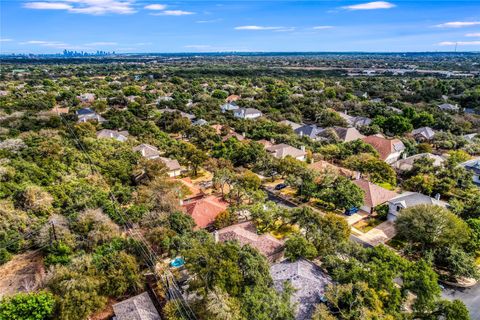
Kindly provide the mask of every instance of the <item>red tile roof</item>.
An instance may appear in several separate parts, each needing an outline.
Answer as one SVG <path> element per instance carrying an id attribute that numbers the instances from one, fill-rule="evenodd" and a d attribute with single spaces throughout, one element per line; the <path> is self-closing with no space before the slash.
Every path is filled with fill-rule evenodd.
<path id="1" fill-rule="evenodd" d="M 352 181 L 365 192 L 364 199 L 364 205 L 370 207 L 374 207 L 382 204 L 392 199 L 398 195 L 397 193 L 386 189 L 370 182 L 365 180 L 360 179 Z"/>
<path id="2" fill-rule="evenodd" d="M 205 228 L 212 224 L 217 216 L 228 208 L 228 203 L 215 196 L 208 196 L 204 197 L 199 197 L 190 199 L 185 201 L 182 207 L 186 213 L 190 215 L 194 220 L 196 224 L 197 228 Z"/>
<path id="3" fill-rule="evenodd" d="M 402 141 L 398 139 L 389 139 L 382 137 L 378 135 L 373 135 L 363 138 L 364 142 L 369 144 L 373 146 L 379 153 L 382 160 L 386 160 L 390 154 L 401 151 L 405 148 Z"/>
<path id="4" fill-rule="evenodd" d="M 218 238 L 221 242 L 237 240 L 242 246 L 247 244 L 257 249 L 259 252 L 268 257 L 280 252 L 283 248 L 284 242 L 268 234 L 258 235 L 255 227 L 252 222 L 246 222 L 234 225 L 218 230 Z"/>

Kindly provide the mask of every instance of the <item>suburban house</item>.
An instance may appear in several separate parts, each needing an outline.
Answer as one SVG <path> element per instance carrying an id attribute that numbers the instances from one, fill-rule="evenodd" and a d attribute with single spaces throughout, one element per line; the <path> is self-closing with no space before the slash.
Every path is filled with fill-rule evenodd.
<path id="1" fill-rule="evenodd" d="M 360 133 L 355 127 L 346 128 L 340 127 L 334 127 L 333 129 L 336 134 L 338 137 L 342 142 L 346 142 L 353 141 L 359 139 L 363 139 L 365 136 Z"/>
<path id="2" fill-rule="evenodd" d="M 301 137 L 305 136 L 310 138 L 314 140 L 320 139 L 324 139 L 323 138 L 318 136 L 325 129 L 316 126 L 315 124 L 311 125 L 306 124 L 301 126 L 296 129 L 294 129 L 294 132 Z"/>
<path id="3" fill-rule="evenodd" d="M 334 165 L 326 161 L 322 160 L 318 161 L 308 165 L 308 168 L 315 171 L 319 173 L 330 172 L 344 176 L 352 179 L 357 177 L 358 175 L 357 173 L 348 169 Z"/>
<path id="4" fill-rule="evenodd" d="M 457 104 L 453 105 L 448 103 L 444 103 L 440 105 L 439 104 L 438 108 L 444 111 L 458 112 L 459 110 L 459 108 Z"/>
<path id="5" fill-rule="evenodd" d="M 373 213 L 374 208 L 387 202 L 398 195 L 397 193 L 386 189 L 382 187 L 372 183 L 366 180 L 359 179 L 352 182 L 364 191 L 364 198 L 363 205 L 360 209 L 368 213 Z"/>
<path id="6" fill-rule="evenodd" d="M 100 123 L 106 122 L 106 119 L 105 119 L 96 113 L 96 112 L 89 108 L 83 108 L 76 111 L 76 112 L 78 119 L 77 123 L 81 123 L 86 122 L 92 120 L 92 121 L 96 121 Z"/>
<path id="7" fill-rule="evenodd" d="M 240 99 L 240 97 L 241 96 L 237 95 L 231 94 L 233 95 L 229 95 L 225 100 L 227 103 L 231 103 L 236 101 Z"/>
<path id="8" fill-rule="evenodd" d="M 49 112 L 59 115 L 62 114 L 68 114 L 69 112 L 69 107 L 62 107 L 58 105 L 57 105 L 53 107 Z"/>
<path id="9" fill-rule="evenodd" d="M 129 135 L 128 131 L 121 131 L 106 129 L 102 129 L 96 133 L 96 137 L 99 139 L 114 139 L 120 142 L 124 142 L 128 140 Z"/>
<path id="10" fill-rule="evenodd" d="M 196 225 L 196 229 L 200 229 L 210 227 L 213 222 L 218 215 L 228 209 L 228 203 L 224 201 L 218 197 L 212 195 L 208 196 L 201 195 L 196 197 L 188 199 L 183 202 L 182 207 L 186 213 L 190 215 L 194 220 Z"/>
<path id="11" fill-rule="evenodd" d="M 184 194 L 179 197 L 182 199 L 188 199 L 197 197 L 204 194 L 200 187 L 193 183 L 190 177 L 183 177 L 185 178 L 180 178 L 174 181 L 178 181 L 182 185 L 188 190 L 188 194 Z"/>
<path id="12" fill-rule="evenodd" d="M 442 165 L 445 161 L 443 157 L 429 153 L 420 153 L 422 154 L 417 154 L 412 156 L 401 159 L 400 159 L 392 164 L 393 165 L 391 166 L 400 171 L 410 171 L 413 167 L 414 164 L 416 160 L 423 158 L 427 158 L 433 160 L 433 166 L 438 167 Z"/>
<path id="13" fill-rule="evenodd" d="M 163 157 L 159 157 L 159 158 L 165 165 L 168 171 L 168 173 L 167 171 L 169 177 L 176 177 L 181 175 L 182 168 L 181 167 L 179 163 L 176 159 L 171 159 Z"/>
<path id="14" fill-rule="evenodd" d="M 115 320 L 162 320 L 150 297 L 147 291 L 140 294 L 115 304 L 112 306 L 115 316 L 112 318 Z"/>
<path id="15" fill-rule="evenodd" d="M 280 121 L 280 124 L 286 125 L 292 128 L 292 130 L 295 130 L 301 127 L 302 127 L 302 125 L 291 121 L 289 120 L 284 120 Z"/>
<path id="16" fill-rule="evenodd" d="M 300 259 L 294 262 L 291 262 L 287 260 L 274 264 L 270 268 L 270 273 L 274 282 L 274 287 L 278 292 L 282 292 L 284 287 L 284 282 L 289 282 L 296 290 L 292 295 L 291 302 L 296 305 L 295 315 L 295 319 L 300 320 L 304 320 L 311 319 L 312 315 L 317 304 L 325 300 L 324 295 L 328 285 L 332 283 L 331 278 L 327 275 L 315 264 L 305 259 Z"/>
<path id="17" fill-rule="evenodd" d="M 155 159 L 160 157 L 160 153 L 156 147 L 148 144 L 142 144 L 133 148 L 133 151 L 140 152 L 142 156 L 148 159 Z"/>
<path id="18" fill-rule="evenodd" d="M 472 134 L 467 134 L 462 136 L 463 138 L 469 142 L 471 142 L 479 135 L 476 133 L 470 133 Z"/>
<path id="19" fill-rule="evenodd" d="M 232 137 L 236 138 L 237 140 L 242 141 L 246 139 L 244 135 L 239 134 L 236 132 L 230 129 L 228 133 L 222 137 L 222 141 L 225 141 Z M 219 124 L 218 124 L 210 126 L 215 130 L 218 135 L 221 135 L 222 133 L 223 126 Z"/>
<path id="20" fill-rule="evenodd" d="M 263 115 L 262 112 L 254 108 L 240 108 L 236 110 L 234 110 L 234 117 L 244 119 L 255 119 L 260 117 Z"/>
<path id="21" fill-rule="evenodd" d="M 370 118 L 359 116 L 352 116 L 348 115 L 346 111 L 344 112 L 338 112 L 339 115 L 346 121 L 349 126 L 354 127 L 359 127 L 371 125 L 372 121 Z"/>
<path id="22" fill-rule="evenodd" d="M 208 122 L 204 119 L 199 119 L 195 121 L 194 120 L 193 125 L 200 126 L 208 125 Z"/>
<path id="23" fill-rule="evenodd" d="M 161 112 L 166 112 L 173 113 L 177 112 L 180 113 L 181 116 L 190 120 L 191 121 L 196 118 L 195 115 L 183 112 L 179 110 L 175 109 L 167 108 L 166 108 L 158 110 Z"/>
<path id="24" fill-rule="evenodd" d="M 413 138 L 418 141 L 427 141 L 432 140 L 435 134 L 435 131 L 429 127 L 420 127 L 422 128 L 415 129 L 410 133 Z"/>
<path id="25" fill-rule="evenodd" d="M 378 152 L 382 160 L 389 164 L 391 164 L 400 159 L 402 152 L 406 149 L 402 141 L 398 139 L 388 139 L 380 135 L 372 135 L 364 138 L 363 139 L 364 142 L 373 146 Z"/>
<path id="26" fill-rule="evenodd" d="M 217 242 L 236 241 L 242 246 L 247 244 L 256 249 L 271 262 L 279 260 L 283 256 L 284 242 L 275 238 L 269 234 L 258 235 L 255 225 L 249 221 L 227 227 L 214 232 L 215 240 Z"/>
<path id="27" fill-rule="evenodd" d="M 224 104 L 221 107 L 222 112 L 232 111 L 240 109 L 239 108 L 239 106 L 233 102 L 228 102 Z"/>
<path id="28" fill-rule="evenodd" d="M 94 102 L 95 98 L 95 94 L 91 93 L 85 93 L 78 96 L 76 97 L 83 103 L 90 103 Z"/>
<path id="29" fill-rule="evenodd" d="M 471 172 L 472 172 L 472 176 L 473 182 L 476 185 L 480 187 L 480 158 L 476 158 L 465 162 L 461 164 L 465 169 Z"/>
<path id="30" fill-rule="evenodd" d="M 288 156 L 290 156 L 296 159 L 301 161 L 305 161 L 306 157 L 306 153 L 304 147 L 301 148 L 303 149 L 298 149 L 289 145 L 285 144 L 275 144 L 277 145 L 273 145 L 266 148 L 267 151 L 272 154 L 275 158 L 282 159 Z"/>
<path id="31" fill-rule="evenodd" d="M 425 204 L 430 205 L 439 205 L 437 206 L 447 207 L 447 203 L 423 194 L 415 192 L 404 192 L 388 201 L 389 209 L 387 219 L 390 221 L 395 221 L 402 210 L 413 206 Z"/>

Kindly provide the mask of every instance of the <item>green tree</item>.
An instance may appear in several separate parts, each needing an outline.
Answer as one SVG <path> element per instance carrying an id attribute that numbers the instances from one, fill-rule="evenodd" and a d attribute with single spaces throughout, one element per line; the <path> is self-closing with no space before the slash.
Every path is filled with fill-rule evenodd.
<path id="1" fill-rule="evenodd" d="M 35 293 L 19 293 L 10 297 L 4 297 L 0 302 L 0 319 L 23 320 L 44 320 L 51 319 L 55 308 L 55 298 L 51 293 L 42 291 Z"/>
<path id="2" fill-rule="evenodd" d="M 312 259 L 316 257 L 318 253 L 314 245 L 307 241 L 304 237 L 300 236 L 295 236 L 288 239 L 285 243 L 285 257 L 291 261 L 295 261 L 301 258 Z"/>

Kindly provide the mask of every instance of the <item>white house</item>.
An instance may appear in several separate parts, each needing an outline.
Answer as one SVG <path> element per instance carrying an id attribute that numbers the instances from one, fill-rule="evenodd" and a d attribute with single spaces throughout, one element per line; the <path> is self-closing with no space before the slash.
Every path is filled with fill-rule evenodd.
<path id="1" fill-rule="evenodd" d="M 419 193 L 415 192 L 405 192 L 393 198 L 388 201 L 389 210 L 387 218 L 390 221 L 395 221 L 402 210 L 413 206 L 425 204 L 430 205 L 436 205 L 444 207 L 447 207 L 447 203 L 438 199 Z"/>
<path id="2" fill-rule="evenodd" d="M 239 108 L 239 106 L 233 102 L 228 102 L 224 104 L 221 107 L 222 112 L 232 111 L 240 109 Z"/>
<path id="3" fill-rule="evenodd" d="M 285 144 L 276 144 L 278 145 L 273 145 L 266 148 L 266 150 L 272 154 L 275 158 L 282 159 L 288 156 L 290 156 L 296 159 L 301 161 L 305 161 L 306 157 L 306 155 L 305 148 L 298 149 L 289 145 Z"/>
<path id="4" fill-rule="evenodd" d="M 78 96 L 76 97 L 83 103 L 90 103 L 94 102 L 95 98 L 95 94 L 91 93 L 85 93 Z"/>
<path id="5" fill-rule="evenodd" d="M 177 160 L 161 157 L 159 159 L 164 163 L 168 170 L 168 173 L 169 177 L 175 177 L 180 176 L 181 172 L 181 167 Z"/>
<path id="6" fill-rule="evenodd" d="M 460 165 L 464 167 L 464 168 L 472 173 L 472 177 L 473 181 L 474 184 L 480 187 L 480 156 L 479 158 L 473 159 L 465 162 Z"/>
<path id="7" fill-rule="evenodd" d="M 107 138 L 114 139 L 118 141 L 123 142 L 127 141 L 129 135 L 128 131 L 120 131 L 107 129 L 103 129 L 99 131 L 96 133 L 97 138 L 102 139 Z"/>
<path id="8" fill-rule="evenodd" d="M 142 144 L 133 148 L 133 151 L 140 152 L 140 154 L 144 157 L 148 159 L 155 159 L 160 157 L 160 153 L 156 147 L 149 144 Z"/>
<path id="9" fill-rule="evenodd" d="M 459 111 L 459 108 L 457 104 L 453 105 L 448 103 L 444 103 L 438 106 L 439 108 L 440 109 L 444 111 L 450 111 L 455 112 Z"/>
<path id="10" fill-rule="evenodd" d="M 240 108 L 234 111 L 234 117 L 244 119 L 255 119 L 260 117 L 263 115 L 262 112 L 254 108 Z"/>

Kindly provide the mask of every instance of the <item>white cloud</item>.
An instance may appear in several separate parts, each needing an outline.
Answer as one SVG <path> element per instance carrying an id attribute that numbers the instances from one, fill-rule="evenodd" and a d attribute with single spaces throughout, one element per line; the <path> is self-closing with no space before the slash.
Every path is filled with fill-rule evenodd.
<path id="1" fill-rule="evenodd" d="M 375 2 L 371 2 L 354 5 L 344 6 L 341 8 L 348 10 L 366 10 L 385 9 L 389 9 L 395 7 L 396 5 L 392 3 L 384 1 L 373 1 Z"/>
<path id="2" fill-rule="evenodd" d="M 161 4 L 149 4 L 151 5 L 147 5 L 143 8 L 145 9 L 150 10 L 165 10 L 167 7 L 167 5 Z"/>
<path id="3" fill-rule="evenodd" d="M 115 46 L 119 44 L 116 42 L 93 42 L 91 43 L 87 43 L 84 45 L 89 46 L 94 46 L 92 47 L 101 46 Z"/>
<path id="4" fill-rule="evenodd" d="M 262 26 L 251 25 L 247 26 L 238 26 L 233 29 L 238 30 L 247 30 L 260 31 L 269 30 L 281 32 L 290 31 L 292 31 L 296 28 L 292 27 L 270 26 Z"/>
<path id="5" fill-rule="evenodd" d="M 449 41 L 446 41 L 438 43 L 439 46 L 454 46 L 456 45 L 461 46 L 476 45 L 480 45 L 480 41 L 461 41 L 457 42 Z"/>
<path id="6" fill-rule="evenodd" d="M 315 30 L 320 30 L 331 29 L 334 27 L 332 26 L 325 25 L 323 26 L 316 26 L 312 28 Z"/>
<path id="7" fill-rule="evenodd" d="M 480 25 L 480 21 L 457 21 L 453 22 L 448 22 L 436 25 L 436 27 L 445 28 L 457 28 L 468 27 L 473 26 Z"/>
<path id="8" fill-rule="evenodd" d="M 224 19 L 219 18 L 218 19 L 206 20 L 201 20 L 195 22 L 197 23 L 201 23 L 199 24 L 208 23 L 213 23 L 222 21 Z"/>
<path id="9" fill-rule="evenodd" d="M 54 2 L 43 1 L 41 2 L 25 2 L 24 7 L 29 9 L 46 10 L 64 10 L 71 13 L 76 13 L 96 15 L 101 15 L 109 13 L 120 14 L 131 14 L 136 12 L 133 6 L 135 0 L 61 0 Z"/>
<path id="10" fill-rule="evenodd" d="M 0 42 L 8 42 L 13 41 L 13 39 L 7 38 L 0 38 Z"/>
<path id="11" fill-rule="evenodd" d="M 467 37 L 480 37 L 480 33 L 469 33 L 464 35 Z"/>
<path id="12" fill-rule="evenodd" d="M 48 10 L 68 10 L 72 9 L 72 6 L 66 3 L 62 2 L 28 2 L 24 4 L 24 7 L 29 9 Z"/>
<path id="13" fill-rule="evenodd" d="M 153 15 L 163 15 L 172 16 L 176 16 L 191 15 L 196 13 L 194 12 L 187 11 L 181 10 L 166 10 L 161 12 L 152 14 Z"/>
<path id="14" fill-rule="evenodd" d="M 28 40 L 30 41 L 20 42 L 21 45 L 36 45 L 48 47 L 59 48 L 63 48 L 69 46 L 68 44 L 58 41 L 52 41 L 34 40 Z"/>

